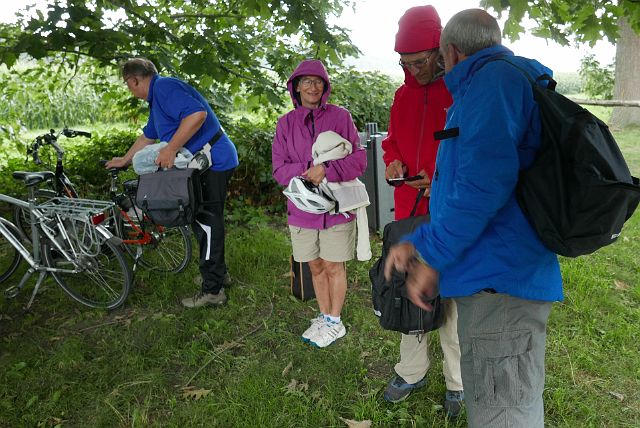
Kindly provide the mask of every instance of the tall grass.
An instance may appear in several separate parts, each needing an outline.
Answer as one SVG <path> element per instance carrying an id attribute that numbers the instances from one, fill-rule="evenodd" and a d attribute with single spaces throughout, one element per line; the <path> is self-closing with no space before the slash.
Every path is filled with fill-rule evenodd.
<path id="1" fill-rule="evenodd" d="M 90 61 L 84 61 L 70 67 L 65 63 L 57 63 L 49 59 L 24 61 L 9 70 L 4 66 L 0 66 L 0 94 L 3 100 L 0 104 L 0 116 L 4 118 L 4 123 L 16 122 L 29 129 L 39 129 L 58 128 L 63 126 L 90 125 L 96 123 L 112 123 L 128 119 L 130 110 L 122 108 L 130 101 L 130 96 L 117 77 L 115 70 L 99 67 Z"/>

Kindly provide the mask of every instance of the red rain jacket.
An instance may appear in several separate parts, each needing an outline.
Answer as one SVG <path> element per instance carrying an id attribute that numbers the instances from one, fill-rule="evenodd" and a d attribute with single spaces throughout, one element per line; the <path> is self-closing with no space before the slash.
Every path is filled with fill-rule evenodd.
<path id="1" fill-rule="evenodd" d="M 391 110 L 388 134 L 381 144 L 384 152 L 383 159 L 387 166 L 396 159 L 401 161 L 407 168 L 406 176 L 412 176 L 424 169 L 432 181 L 435 168 L 436 156 L 439 140 L 434 140 L 433 133 L 445 129 L 446 111 L 453 101 L 441 77 L 426 85 L 420 85 L 417 81 L 409 72 L 405 70 L 405 82 L 396 92 Z M 415 202 L 418 190 L 405 184 L 394 189 L 395 215 L 396 220 L 408 217 Z M 426 214 L 428 210 L 428 198 L 423 198 L 418 207 L 416 215 Z"/>

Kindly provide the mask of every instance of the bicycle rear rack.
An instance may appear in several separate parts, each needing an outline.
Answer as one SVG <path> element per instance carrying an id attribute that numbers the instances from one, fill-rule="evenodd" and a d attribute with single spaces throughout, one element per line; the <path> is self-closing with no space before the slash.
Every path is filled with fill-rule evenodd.
<path id="1" fill-rule="evenodd" d="M 112 201 L 104 201 L 85 199 L 56 197 L 37 205 L 37 209 L 42 211 L 47 215 L 59 215 L 64 218 L 69 218 L 79 220 L 85 220 L 89 217 L 94 225 L 99 224 L 106 219 L 106 214 L 112 215 L 115 205 Z"/>

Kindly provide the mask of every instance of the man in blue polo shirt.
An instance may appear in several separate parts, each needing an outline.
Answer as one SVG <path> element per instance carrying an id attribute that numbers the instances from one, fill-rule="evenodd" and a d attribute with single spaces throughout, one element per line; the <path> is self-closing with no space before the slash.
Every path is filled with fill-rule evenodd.
<path id="1" fill-rule="evenodd" d="M 201 291 L 193 296 L 183 299 L 181 304 L 190 308 L 211 305 L 216 306 L 223 305 L 227 300 L 223 287 L 229 280 L 224 257 L 224 207 L 229 180 L 238 164 L 238 158 L 235 146 L 223 131 L 217 117 L 203 96 L 192 87 L 179 79 L 159 76 L 153 62 L 143 58 L 134 58 L 122 64 L 122 77 L 130 92 L 137 98 L 145 100 L 149 103 L 150 115 L 143 132 L 123 157 L 115 157 L 106 164 L 107 168 L 130 165 L 135 153 L 158 140 L 168 142 L 167 146 L 159 151 L 156 163 L 160 168 L 172 168 L 177 153 L 182 146 L 195 154 L 207 144 L 211 144 L 211 167 L 201 175 L 202 192 L 205 203 L 205 213 L 199 214 L 192 227 L 200 245 L 200 270 L 202 278 Z"/>

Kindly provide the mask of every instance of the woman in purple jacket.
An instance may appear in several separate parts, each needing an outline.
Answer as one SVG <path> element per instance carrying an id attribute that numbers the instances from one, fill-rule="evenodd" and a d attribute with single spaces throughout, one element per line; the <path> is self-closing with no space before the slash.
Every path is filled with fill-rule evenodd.
<path id="1" fill-rule="evenodd" d="M 317 185 L 324 179 L 330 182 L 348 181 L 361 176 L 366 167 L 366 153 L 359 145 L 359 136 L 350 114 L 346 109 L 327 103 L 331 90 L 328 74 L 322 62 L 317 60 L 305 60 L 300 63 L 288 80 L 287 86 L 295 108 L 279 119 L 272 147 L 273 176 L 280 185 L 287 186 L 293 177 L 303 176 Z M 302 339 L 319 347 L 326 347 L 347 333 L 340 317 L 346 294 L 347 281 L 344 263 L 353 258 L 355 243 L 355 215 L 312 214 L 300 210 L 288 200 L 288 221 L 291 237 L 294 259 L 299 262 L 308 262 L 312 275 L 314 289 L 320 312 L 311 322 L 311 326 L 302 334 Z M 344 158 L 313 166 L 312 147 L 317 135 L 325 131 L 333 131 L 352 143 L 352 153 Z"/>

